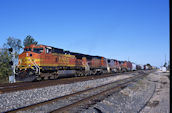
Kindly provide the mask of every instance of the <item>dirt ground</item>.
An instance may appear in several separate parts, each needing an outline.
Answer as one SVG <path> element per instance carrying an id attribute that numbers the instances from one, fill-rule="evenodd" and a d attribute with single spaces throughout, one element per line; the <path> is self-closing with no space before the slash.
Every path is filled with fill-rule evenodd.
<path id="1" fill-rule="evenodd" d="M 156 85 L 156 89 L 154 94 L 143 110 L 142 109 L 141 113 L 169 113 L 170 111 L 170 95 L 169 97 L 170 93 L 170 81 L 168 76 L 171 74 L 169 72 L 165 73 L 161 72 L 162 71 L 158 71 L 154 73 L 153 73 L 148 76 L 148 80 L 150 80 L 150 81 L 155 83 Z"/>
<path id="2" fill-rule="evenodd" d="M 154 72 L 149 74 L 148 76 L 136 82 L 131 84 L 127 87 L 122 90 L 118 93 L 114 93 L 114 94 L 95 104 L 95 105 L 91 107 L 86 110 L 82 110 L 85 112 L 83 113 L 169 113 L 170 111 L 169 90 L 170 92 L 169 87 L 170 83 L 169 78 L 169 72 L 165 73 L 161 72 L 157 70 L 157 71 Z"/>

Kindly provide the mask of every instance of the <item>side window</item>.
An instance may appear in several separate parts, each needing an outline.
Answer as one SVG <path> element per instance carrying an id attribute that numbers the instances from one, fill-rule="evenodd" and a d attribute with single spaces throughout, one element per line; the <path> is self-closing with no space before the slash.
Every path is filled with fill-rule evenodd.
<path id="1" fill-rule="evenodd" d="M 38 53 L 42 53 L 43 52 L 43 48 L 33 48 L 33 52 Z"/>
<path id="2" fill-rule="evenodd" d="M 46 53 L 49 53 L 49 49 L 46 48 Z"/>
<path id="3" fill-rule="evenodd" d="M 58 62 L 58 58 L 56 58 L 56 62 Z"/>
<path id="4" fill-rule="evenodd" d="M 31 51 L 31 48 L 25 48 L 24 51 Z"/>
<path id="5" fill-rule="evenodd" d="M 50 49 L 46 48 L 46 53 L 51 53 L 52 49 Z"/>

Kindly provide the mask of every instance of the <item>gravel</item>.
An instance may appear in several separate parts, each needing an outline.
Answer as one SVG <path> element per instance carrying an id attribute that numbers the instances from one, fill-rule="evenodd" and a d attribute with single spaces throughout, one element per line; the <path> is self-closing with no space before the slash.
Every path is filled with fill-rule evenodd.
<path id="1" fill-rule="evenodd" d="M 108 97 L 94 105 L 85 110 L 85 109 L 81 111 L 84 113 L 139 113 L 137 112 L 144 113 L 169 113 L 169 108 L 170 110 L 169 104 L 170 106 L 169 97 L 169 78 L 168 80 L 169 73 L 164 73 L 157 71 L 155 72 L 150 74 L 146 77 L 143 79 L 138 81 L 138 82 L 130 84 L 130 85 L 119 92 L 112 95 Z"/>
<path id="2" fill-rule="evenodd" d="M 2 94 L 0 94 L 0 112 L 3 112 L 18 108 L 26 106 L 44 101 L 51 99 L 69 94 L 86 89 L 93 87 L 94 87 L 109 83 L 117 80 L 126 78 L 130 76 L 134 76 L 131 74 L 127 75 L 123 75 L 115 76 L 99 79 L 86 81 L 82 82 L 78 82 L 69 84 L 65 84 L 40 88 L 33 89 L 20 91 L 8 93 Z"/>
<path id="3" fill-rule="evenodd" d="M 149 102 L 141 112 L 142 113 L 169 113 L 170 111 L 170 100 L 169 102 L 170 98 L 169 93 L 170 92 L 169 88 L 170 82 L 168 77 L 169 75 L 169 73 L 164 73 L 159 71 L 159 72 L 154 73 L 150 76 L 148 76 L 148 79 L 156 84 L 156 88 L 155 92 L 153 96 L 150 100 Z"/>
<path id="4" fill-rule="evenodd" d="M 142 109 L 152 96 L 153 95 L 156 88 L 156 84 L 149 81 L 145 78 L 143 79 L 131 84 L 130 85 L 119 92 L 112 95 L 104 99 L 103 101 L 99 102 L 93 106 L 87 109 L 88 110 L 84 110 L 81 112 L 88 113 L 92 112 L 98 113 L 102 113 L 100 112 L 107 113 L 138 113 Z"/>

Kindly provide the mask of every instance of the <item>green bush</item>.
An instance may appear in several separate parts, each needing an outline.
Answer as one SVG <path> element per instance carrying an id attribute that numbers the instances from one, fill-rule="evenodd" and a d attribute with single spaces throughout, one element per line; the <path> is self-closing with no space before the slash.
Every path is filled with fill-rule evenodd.
<path id="1" fill-rule="evenodd" d="M 11 57 L 8 53 L 6 49 L 5 51 L 1 51 L 0 54 L 0 79 L 3 80 L 1 79 L 7 80 L 8 78 L 12 73 L 11 65 L 8 63 L 11 61 Z"/>

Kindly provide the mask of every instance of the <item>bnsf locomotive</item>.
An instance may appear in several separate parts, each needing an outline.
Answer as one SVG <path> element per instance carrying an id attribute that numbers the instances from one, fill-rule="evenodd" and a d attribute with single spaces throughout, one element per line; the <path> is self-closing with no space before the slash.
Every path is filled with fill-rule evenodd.
<path id="1" fill-rule="evenodd" d="M 23 52 L 19 55 L 19 59 L 17 68 L 16 73 L 16 78 L 17 80 L 28 81 L 36 80 L 51 79 L 55 79 L 60 76 L 67 76 L 72 75 L 77 76 L 98 75 L 102 74 L 103 73 L 122 72 L 134 70 L 131 66 L 135 64 L 128 61 L 120 61 L 113 59 L 108 59 L 101 56 L 93 56 L 74 52 L 66 51 L 62 49 L 44 45 L 37 45 L 33 44 L 25 47 Z"/>

